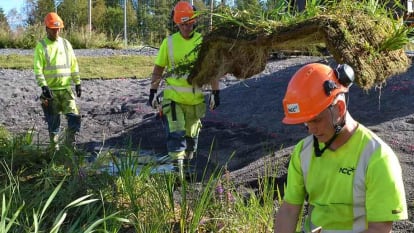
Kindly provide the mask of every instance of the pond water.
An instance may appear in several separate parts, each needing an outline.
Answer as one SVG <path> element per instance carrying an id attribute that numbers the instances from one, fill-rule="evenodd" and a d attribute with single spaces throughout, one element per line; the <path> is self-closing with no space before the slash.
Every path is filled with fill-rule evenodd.
<path id="1" fill-rule="evenodd" d="M 134 173 L 138 176 L 145 168 L 145 172 L 149 170 L 152 174 L 159 173 L 169 173 L 177 171 L 177 165 L 170 161 L 168 155 L 155 154 L 151 151 L 141 150 L 137 151 L 118 149 L 112 149 L 103 151 L 101 150 L 93 155 L 86 156 L 84 159 L 85 168 L 90 170 L 94 170 L 99 173 L 105 172 L 111 175 L 117 176 L 123 172 L 130 172 Z"/>

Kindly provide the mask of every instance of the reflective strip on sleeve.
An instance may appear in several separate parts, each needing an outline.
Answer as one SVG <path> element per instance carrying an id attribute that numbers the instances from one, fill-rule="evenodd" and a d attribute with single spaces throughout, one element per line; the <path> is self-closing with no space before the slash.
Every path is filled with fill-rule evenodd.
<path id="1" fill-rule="evenodd" d="M 171 65 L 171 70 L 174 70 L 175 66 L 174 55 L 173 50 L 172 35 L 170 35 L 167 40 L 168 44 L 168 55 Z"/>
<path id="2" fill-rule="evenodd" d="M 313 142 L 313 137 L 311 134 L 304 139 L 303 147 L 302 145 L 302 150 L 300 156 L 301 165 L 304 181 L 305 187 L 306 189 L 306 181 L 311 159 L 312 152 L 313 146 L 312 148 Z"/>
<path id="3" fill-rule="evenodd" d="M 71 61 L 69 55 L 68 43 L 66 39 L 63 39 L 64 48 L 65 48 L 66 64 L 65 63 L 66 67 L 64 68 L 71 68 Z"/>

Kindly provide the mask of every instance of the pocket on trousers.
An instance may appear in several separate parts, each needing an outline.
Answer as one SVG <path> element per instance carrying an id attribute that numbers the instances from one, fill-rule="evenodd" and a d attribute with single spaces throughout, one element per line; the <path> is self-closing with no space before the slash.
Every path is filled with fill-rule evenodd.
<path id="1" fill-rule="evenodd" d="M 69 87 L 70 88 L 66 88 L 66 92 L 67 92 L 65 96 L 67 96 L 68 101 L 69 100 L 73 100 L 75 99 L 75 95 L 71 88 Z"/>
<path id="2" fill-rule="evenodd" d="M 162 103 L 162 111 L 164 115 L 165 115 L 171 112 L 171 100 L 163 100 Z"/>
<path id="3" fill-rule="evenodd" d="M 198 119 L 199 117 L 199 119 L 204 117 L 206 113 L 206 106 L 205 102 L 203 102 L 201 103 L 196 105 L 195 108 L 195 114 Z"/>

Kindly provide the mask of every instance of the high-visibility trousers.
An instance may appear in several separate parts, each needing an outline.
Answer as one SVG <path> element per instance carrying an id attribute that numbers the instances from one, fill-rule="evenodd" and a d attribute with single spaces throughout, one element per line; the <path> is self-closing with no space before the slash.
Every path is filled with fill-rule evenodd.
<path id="1" fill-rule="evenodd" d="M 206 106 L 205 102 L 199 103 L 201 104 L 191 105 L 181 104 L 165 98 L 162 103 L 163 120 L 165 121 L 165 126 L 167 137 L 167 147 L 169 155 L 174 159 L 183 159 L 185 155 L 184 151 L 190 152 L 194 152 L 197 150 L 198 138 L 202 125 L 200 119 L 204 117 L 206 112 Z"/>

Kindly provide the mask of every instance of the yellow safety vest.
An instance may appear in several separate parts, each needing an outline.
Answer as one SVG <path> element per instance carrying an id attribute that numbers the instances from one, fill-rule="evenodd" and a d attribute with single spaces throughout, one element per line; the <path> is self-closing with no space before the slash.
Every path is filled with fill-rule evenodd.
<path id="1" fill-rule="evenodd" d="M 34 62 L 34 71 L 37 82 L 39 86 L 43 86 L 47 85 L 51 90 L 60 90 L 68 88 L 71 84 L 71 79 L 76 84 L 80 84 L 80 78 L 78 64 L 72 48 L 69 42 L 65 39 L 60 37 L 55 41 L 51 41 L 47 39 L 40 40 L 35 49 Z"/>
<path id="2" fill-rule="evenodd" d="M 180 77 L 173 75 L 166 78 L 166 86 L 164 90 L 163 98 L 172 100 L 178 103 L 190 105 L 195 105 L 204 102 L 204 96 L 201 88 L 190 85 L 187 81 L 188 74 Z M 173 35 L 172 35 L 167 38 L 168 54 L 172 71 L 174 70 L 176 63 L 174 58 L 174 54 Z"/>

